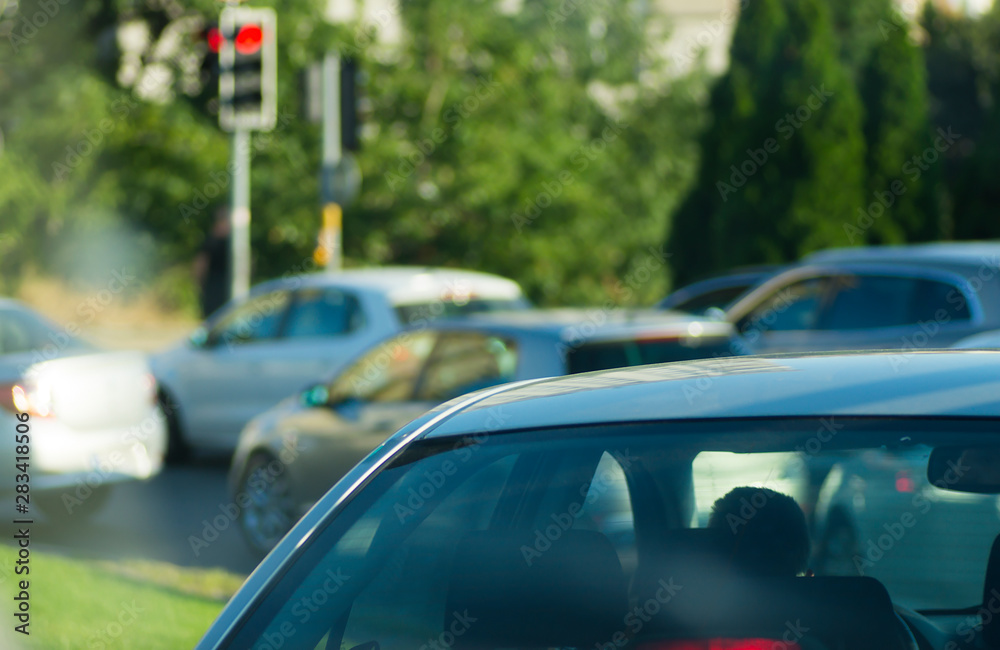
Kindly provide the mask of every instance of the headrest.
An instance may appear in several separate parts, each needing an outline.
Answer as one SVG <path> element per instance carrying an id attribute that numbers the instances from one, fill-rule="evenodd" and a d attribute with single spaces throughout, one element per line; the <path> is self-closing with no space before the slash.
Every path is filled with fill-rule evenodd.
<path id="1" fill-rule="evenodd" d="M 781 640 L 786 643 L 815 640 L 829 647 L 846 647 L 855 650 L 884 650 L 901 647 L 899 623 L 888 594 L 881 583 L 871 577 L 814 577 L 758 578 L 733 576 L 731 580 L 714 577 L 686 583 L 674 580 L 676 595 L 659 612 L 643 633 L 644 640 L 718 638 L 757 638 Z"/>
<path id="2" fill-rule="evenodd" d="M 995 539 L 991 548 L 988 560 L 984 582 L 983 597 L 983 606 L 988 607 L 990 603 L 1000 602 L 1000 534 Z M 990 617 L 984 617 L 983 628 L 983 639 L 987 647 L 1000 647 L 1000 620 L 995 616 Z"/>
<path id="3" fill-rule="evenodd" d="M 771 577 L 747 569 L 728 530 L 708 529 L 678 529 L 665 534 L 656 553 L 643 560 L 636 574 L 634 591 L 639 604 L 654 619 L 642 633 L 647 641 L 714 638 L 775 639 L 786 643 L 812 637 L 827 646 L 877 650 L 899 647 L 899 625 L 889 595 L 881 583 L 870 577 Z M 672 596 L 665 602 L 663 584 L 670 585 Z"/>
<path id="4" fill-rule="evenodd" d="M 454 640 L 457 647 L 587 647 L 609 641 L 614 633 L 622 629 L 627 609 L 627 585 L 618 556 L 611 542 L 603 534 L 594 531 L 568 530 L 553 540 L 538 532 L 526 533 L 472 532 L 458 544 L 453 565 L 447 600 L 446 630 L 459 615 L 473 622 Z"/>

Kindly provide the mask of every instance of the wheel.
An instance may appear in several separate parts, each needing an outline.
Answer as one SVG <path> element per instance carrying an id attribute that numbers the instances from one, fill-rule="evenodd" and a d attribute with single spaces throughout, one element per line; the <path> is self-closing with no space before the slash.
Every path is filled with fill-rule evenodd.
<path id="1" fill-rule="evenodd" d="M 99 485 L 94 488 L 88 488 L 89 493 L 77 488 L 69 488 L 65 490 L 39 493 L 32 495 L 32 503 L 50 518 L 57 521 L 82 520 L 88 519 L 98 512 L 106 503 L 111 493 L 111 485 Z"/>
<path id="2" fill-rule="evenodd" d="M 168 433 L 167 448 L 164 459 L 168 465 L 180 465 L 191 459 L 192 452 L 190 447 L 184 439 L 178 416 L 178 406 L 176 400 L 160 390 L 157 397 L 157 401 L 160 408 L 165 415 Z"/>
<path id="3" fill-rule="evenodd" d="M 251 457 L 239 483 L 237 501 L 247 501 L 240 498 L 240 492 L 250 498 L 248 505 L 240 510 L 238 521 L 241 530 L 248 544 L 256 553 L 263 555 L 270 551 L 285 534 L 289 531 L 297 520 L 284 465 L 281 466 L 281 472 L 276 475 L 268 466 L 278 460 L 269 454 L 259 453 Z"/>
<path id="4" fill-rule="evenodd" d="M 822 575 L 859 576 L 859 570 L 855 559 L 860 557 L 860 550 L 855 529 L 847 519 L 846 515 L 838 512 L 831 515 L 827 528 L 820 543 L 816 572 Z"/>

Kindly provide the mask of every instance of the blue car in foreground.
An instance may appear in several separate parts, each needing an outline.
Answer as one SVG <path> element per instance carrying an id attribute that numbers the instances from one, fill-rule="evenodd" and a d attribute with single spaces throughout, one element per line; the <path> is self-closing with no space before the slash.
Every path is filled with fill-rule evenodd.
<path id="1" fill-rule="evenodd" d="M 267 556 L 205 634 L 199 648 L 382 648 L 583 648 L 661 650 L 724 648 L 850 648 L 854 650 L 991 647 L 1000 636 L 1000 548 L 1000 519 L 957 519 L 940 516 L 964 495 L 1000 495 L 1000 352 L 932 352 L 883 352 L 722 358 L 612 370 L 496 386 L 446 402 L 403 427 L 344 476 Z M 873 471 L 864 479 L 866 517 L 898 533 L 873 539 L 882 554 L 858 563 L 858 570 L 826 570 L 816 562 L 818 539 L 788 534 L 814 507 L 807 471 L 863 456 L 868 463 L 923 465 L 922 472 Z M 935 566 L 956 553 L 978 572 L 942 572 Z M 913 505 L 904 521 L 892 495 L 903 492 Z M 776 520 L 769 505 L 780 501 L 787 506 Z M 717 497 L 743 495 L 728 507 Z M 821 489 L 818 502 L 838 502 Z"/>

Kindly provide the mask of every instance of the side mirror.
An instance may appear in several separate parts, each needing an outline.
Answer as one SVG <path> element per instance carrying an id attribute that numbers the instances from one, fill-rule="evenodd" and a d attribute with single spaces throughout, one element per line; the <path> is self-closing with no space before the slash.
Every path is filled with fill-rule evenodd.
<path id="1" fill-rule="evenodd" d="M 928 463 L 927 476 L 930 483 L 940 488 L 960 492 L 987 494 L 1000 494 L 1000 447 L 935 447 L 932 452 Z"/>
<path id="2" fill-rule="evenodd" d="M 328 387 L 324 384 L 317 384 L 308 388 L 302 392 L 300 398 L 303 405 L 310 407 L 320 407 L 329 404 L 330 396 Z"/>
<path id="3" fill-rule="evenodd" d="M 720 322 L 724 322 L 726 319 L 726 314 L 724 310 L 718 307 L 711 307 L 705 310 L 704 315 L 708 320 Z"/>
<path id="4" fill-rule="evenodd" d="M 205 347 L 208 341 L 208 332 L 206 328 L 202 326 L 198 326 L 189 336 L 188 340 L 190 347 L 199 348 Z"/>

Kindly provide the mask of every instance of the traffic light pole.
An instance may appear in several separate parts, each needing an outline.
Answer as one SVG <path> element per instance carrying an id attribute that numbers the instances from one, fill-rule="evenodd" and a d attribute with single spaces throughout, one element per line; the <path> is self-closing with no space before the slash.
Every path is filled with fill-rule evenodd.
<path id="1" fill-rule="evenodd" d="M 248 294 L 250 283 L 250 172 L 251 159 L 250 150 L 251 142 L 249 129 L 237 128 L 232 132 L 231 145 L 231 159 L 233 163 L 233 176 L 231 184 L 230 207 L 231 285 L 230 298 L 243 298 Z"/>
<path id="2" fill-rule="evenodd" d="M 219 18 L 219 121 L 222 128 L 232 133 L 229 169 L 231 173 L 229 217 L 230 231 L 230 298 L 241 299 L 248 295 L 251 277 L 250 258 L 250 200 L 251 130 L 272 130 L 276 120 L 277 70 L 276 14 L 273 9 L 240 7 L 239 0 L 229 0 Z"/>
<path id="3" fill-rule="evenodd" d="M 336 271 L 342 268 L 342 207 L 334 195 L 332 179 L 342 157 L 342 149 L 340 125 L 340 56 L 336 53 L 330 52 L 325 55 L 322 64 L 322 177 L 326 181 L 321 183 L 322 223 L 316 255 L 317 260 L 329 270 Z"/>

